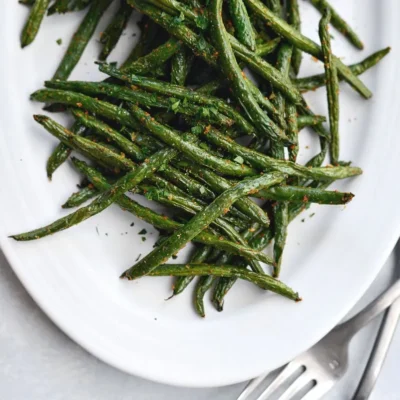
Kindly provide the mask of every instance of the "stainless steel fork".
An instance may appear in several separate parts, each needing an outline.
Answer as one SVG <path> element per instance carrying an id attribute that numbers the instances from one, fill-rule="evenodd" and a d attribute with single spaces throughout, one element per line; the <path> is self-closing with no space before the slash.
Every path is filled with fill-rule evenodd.
<path id="1" fill-rule="evenodd" d="M 395 301 L 400 295 L 400 280 L 397 280 L 389 289 L 352 318 L 336 327 L 313 347 L 289 363 L 276 378 L 255 400 L 266 400 L 272 395 L 297 371 L 303 367 L 304 371 L 300 375 L 279 398 L 279 400 L 289 400 L 301 393 L 310 383 L 314 382 L 314 386 L 305 394 L 302 400 L 318 400 L 333 387 L 336 382 L 344 375 L 348 367 L 348 346 L 352 338 L 356 333 Z M 262 383 L 268 374 L 251 380 L 237 400 L 248 400 L 250 396 Z"/>

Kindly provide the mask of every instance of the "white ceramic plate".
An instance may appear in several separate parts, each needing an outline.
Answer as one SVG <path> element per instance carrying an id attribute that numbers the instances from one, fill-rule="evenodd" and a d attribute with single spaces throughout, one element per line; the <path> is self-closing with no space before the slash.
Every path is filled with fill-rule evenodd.
<path id="1" fill-rule="evenodd" d="M 373 99 L 367 103 L 344 84 L 341 94 L 342 160 L 352 160 L 366 172 L 362 177 L 338 184 L 336 188 L 353 191 L 357 196 L 348 207 L 314 207 L 291 226 L 281 279 L 301 293 L 305 301 L 296 304 L 278 296 L 268 295 L 245 283 L 237 284 L 227 298 L 224 313 L 217 313 L 209 304 L 205 321 L 196 316 L 191 307 L 191 290 L 170 301 L 163 300 L 170 294 L 171 279 L 147 278 L 131 283 L 117 279 L 119 274 L 140 255 L 151 250 L 156 234 L 148 225 L 147 242 L 142 242 L 138 233 L 145 225 L 115 207 L 70 230 L 36 242 L 17 243 L 6 237 L 10 234 L 35 228 L 65 214 L 59 206 L 75 188 L 78 178 L 70 165 L 63 166 L 50 184 L 45 175 L 45 162 L 56 142 L 30 116 L 41 111 L 41 105 L 30 103 L 27 96 L 51 76 L 67 45 L 69 37 L 78 24 L 77 17 L 61 16 L 47 18 L 34 44 L 23 51 L 19 48 L 19 35 L 27 10 L 15 1 L 3 6 L 1 16 L 0 111 L 1 245 L 14 270 L 32 296 L 54 322 L 72 338 L 97 357 L 127 372 L 165 383 L 189 386 L 216 386 L 242 381 L 283 364 L 316 342 L 342 318 L 371 283 L 398 237 L 400 225 L 398 206 L 400 187 L 398 181 L 400 145 L 399 124 L 400 96 L 398 74 L 400 63 L 399 23 L 400 3 L 396 0 L 360 0 L 354 1 L 338 0 L 334 3 L 359 31 L 366 44 L 365 52 L 354 51 L 333 29 L 335 51 L 348 63 L 360 60 L 373 51 L 391 44 L 395 50 L 376 68 L 362 77 L 374 93 Z M 101 79 L 92 62 L 99 50 L 97 43 L 92 43 L 72 78 Z M 301 2 L 304 19 L 303 31 L 316 39 L 317 14 L 306 2 Z M 301 155 L 306 160 L 316 149 L 315 138 L 301 134 Z M 318 113 L 326 113 L 324 89 L 309 97 L 313 106 Z M 117 52 L 110 59 L 120 59 L 132 43 L 132 23 Z M 319 71 L 323 68 L 305 56 L 304 74 Z M 57 38 L 63 38 L 63 46 L 56 45 Z M 105 20 L 98 31 L 104 30 Z"/>

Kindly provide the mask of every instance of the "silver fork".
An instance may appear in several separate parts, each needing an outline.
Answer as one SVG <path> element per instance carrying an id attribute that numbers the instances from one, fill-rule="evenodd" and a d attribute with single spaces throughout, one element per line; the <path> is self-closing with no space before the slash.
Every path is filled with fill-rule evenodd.
<path id="1" fill-rule="evenodd" d="M 351 340 L 356 333 L 395 301 L 400 295 L 400 280 L 397 280 L 389 289 L 352 318 L 336 327 L 315 345 L 289 363 L 275 379 L 255 400 L 266 400 L 273 394 L 297 371 L 303 367 L 304 371 L 287 389 L 279 398 L 279 400 L 289 400 L 300 393 L 304 388 L 314 381 L 314 386 L 305 394 L 302 400 L 318 400 L 333 387 L 336 382 L 344 375 L 348 367 L 348 346 Z M 251 380 L 237 400 L 247 400 L 252 393 L 257 389 L 268 375 L 267 374 Z"/>

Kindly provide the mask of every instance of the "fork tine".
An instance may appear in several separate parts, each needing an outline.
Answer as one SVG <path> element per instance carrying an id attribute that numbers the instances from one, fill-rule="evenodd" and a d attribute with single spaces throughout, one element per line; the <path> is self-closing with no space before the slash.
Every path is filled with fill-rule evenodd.
<path id="1" fill-rule="evenodd" d="M 271 383 L 260 395 L 257 399 L 258 400 L 266 399 L 268 395 L 270 395 L 282 384 L 299 368 L 302 366 L 298 363 L 299 362 L 293 361 L 286 365 L 286 366 L 281 372 Z"/>
<path id="2" fill-rule="evenodd" d="M 269 374 L 271 372 L 268 372 L 268 373 L 258 377 L 250 381 L 246 387 L 244 389 L 240 395 L 237 400 L 244 400 L 248 399 L 249 395 L 254 392 L 254 391 Z"/>
<path id="3" fill-rule="evenodd" d="M 311 373 L 305 370 L 289 387 L 279 398 L 279 400 L 289 400 L 301 390 L 306 385 L 312 380 Z M 259 400 L 263 400 L 265 399 L 261 399 Z"/>
<path id="4" fill-rule="evenodd" d="M 320 383 L 317 382 L 317 384 L 301 399 L 303 400 L 320 400 L 333 386 L 333 382 L 328 382 Z"/>

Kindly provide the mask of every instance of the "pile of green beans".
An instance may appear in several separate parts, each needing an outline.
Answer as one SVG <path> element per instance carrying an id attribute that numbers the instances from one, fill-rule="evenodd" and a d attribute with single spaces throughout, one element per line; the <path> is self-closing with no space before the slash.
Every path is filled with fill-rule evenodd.
<path id="1" fill-rule="evenodd" d="M 222 311 L 226 296 L 238 278 L 295 301 L 301 300 L 299 294 L 278 279 L 284 264 L 284 253 L 289 223 L 313 203 L 328 205 L 344 205 L 353 199 L 353 193 L 326 190 L 335 180 L 358 177 L 363 171 L 341 159 L 339 121 L 339 85 L 343 80 L 367 100 L 372 94 L 358 77 L 389 54 L 389 47 L 369 56 L 359 63 L 347 66 L 332 52 L 329 25 L 333 25 L 359 52 L 364 46 L 356 32 L 326 0 L 308 0 L 321 14 L 318 44 L 300 33 L 302 24 L 298 0 L 277 1 L 243 0 L 119 0 L 115 13 L 100 38 L 99 70 L 107 76 L 102 82 L 72 81 L 67 80 L 83 54 L 103 15 L 114 0 L 25 0 L 20 2 L 31 9 L 21 35 L 21 47 L 29 46 L 37 35 L 45 15 L 62 14 L 85 10 L 82 20 L 52 78 L 31 95 L 31 100 L 46 103 L 49 110 L 69 112 L 75 121 L 68 129 L 46 115 L 35 115 L 33 119 L 60 142 L 49 157 L 45 170 L 50 180 L 73 152 L 83 155 L 89 162 L 71 156 L 72 163 L 84 181 L 78 192 L 72 193 L 62 206 L 73 212 L 46 226 L 10 236 L 17 241 L 35 240 L 72 227 L 100 213 L 114 203 L 159 230 L 163 238 L 154 249 L 121 274 L 121 278 L 132 280 L 146 276 L 176 276 L 172 296 L 182 293 L 197 276 L 193 306 L 201 318 L 205 316 L 204 295 L 213 288 L 212 301 L 218 311 Z M 121 66 L 106 63 L 134 12 L 143 14 L 140 23 L 141 35 Z M 305 127 L 313 131 L 320 144 L 320 152 L 303 165 L 297 160 L 301 142 L 301 132 Z M 305 101 L 301 93 L 323 87 L 327 88 L 328 116 L 315 115 Z M 324 74 L 298 78 L 304 52 L 324 62 Z M 193 243 L 193 252 L 186 264 L 165 264 L 189 243 Z M 167 217 L 135 201 L 140 195 L 169 209 Z M 272 257 L 263 252 L 272 243 Z M 248 70 L 254 73 L 256 83 L 248 75 Z M 323 164 L 329 153 L 329 164 Z"/>

